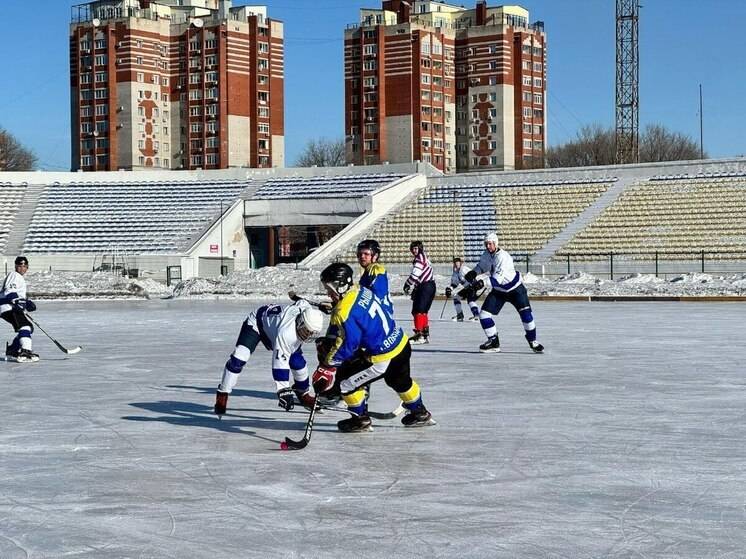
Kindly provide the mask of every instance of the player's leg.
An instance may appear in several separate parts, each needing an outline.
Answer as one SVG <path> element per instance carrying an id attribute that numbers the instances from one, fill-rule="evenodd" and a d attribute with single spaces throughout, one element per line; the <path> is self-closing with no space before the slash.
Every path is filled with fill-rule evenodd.
<path id="1" fill-rule="evenodd" d="M 510 302 L 516 309 L 521 319 L 525 333 L 526 340 L 531 348 L 535 353 L 543 353 L 544 347 L 537 340 L 536 328 L 527 292 L 525 285 L 521 285 L 510 293 Z"/>
<path id="2" fill-rule="evenodd" d="M 352 415 L 348 418 L 338 422 L 338 429 L 343 432 L 360 432 L 370 430 L 372 422 L 368 414 L 366 386 L 383 376 L 390 361 L 371 363 L 364 369 L 356 371 L 351 367 L 341 371 L 339 368 L 337 372 L 340 379 L 340 389 L 343 399 Z"/>
<path id="3" fill-rule="evenodd" d="M 480 322 L 484 332 L 487 337 L 487 341 L 479 346 L 480 352 L 486 353 L 491 352 L 500 352 L 500 347 L 499 338 L 496 326 L 494 320 L 494 316 L 497 316 L 505 302 L 503 295 L 499 292 L 493 289 L 488 295 L 483 304 L 479 314 Z"/>
<path id="4" fill-rule="evenodd" d="M 411 370 L 410 365 L 411 349 L 408 343 L 403 350 L 391 360 L 385 372 L 384 379 L 387 385 L 396 391 L 408 413 L 402 419 L 402 423 L 408 427 L 424 426 L 434 424 L 431 414 L 424 405 L 419 385 L 411 377 Z"/>
<path id="5" fill-rule="evenodd" d="M 455 293 L 453 296 L 453 304 L 456 311 L 456 315 L 451 319 L 455 321 L 462 322 L 464 319 L 462 304 L 460 297 Z"/>
<path id="6" fill-rule="evenodd" d="M 253 312 L 242 325 L 235 347 L 224 367 L 221 379 L 217 389 L 214 411 L 217 415 L 222 415 L 226 413 L 228 396 L 231 393 L 237 382 L 242 369 L 249 360 L 251 355 L 255 350 L 261 338 L 256 326 L 256 316 Z"/>

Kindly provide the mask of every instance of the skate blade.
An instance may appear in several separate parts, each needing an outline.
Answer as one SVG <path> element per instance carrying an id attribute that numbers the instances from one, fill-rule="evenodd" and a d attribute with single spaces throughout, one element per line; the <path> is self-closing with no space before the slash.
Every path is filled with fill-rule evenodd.
<path id="1" fill-rule="evenodd" d="M 434 419 L 430 418 L 426 422 L 411 424 L 413 425 L 405 425 L 406 428 L 414 428 L 432 426 L 437 425 L 437 423 Z"/>
<path id="2" fill-rule="evenodd" d="M 481 349 L 480 347 L 480 353 L 497 353 L 501 352 L 500 348 Z"/>

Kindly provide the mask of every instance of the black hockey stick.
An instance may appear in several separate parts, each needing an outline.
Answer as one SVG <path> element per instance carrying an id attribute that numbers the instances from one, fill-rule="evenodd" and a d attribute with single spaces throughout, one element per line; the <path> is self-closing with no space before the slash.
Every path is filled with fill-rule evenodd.
<path id="1" fill-rule="evenodd" d="M 75 354 L 81 351 L 82 348 L 79 346 L 69 349 L 66 348 L 59 342 L 48 333 L 31 317 L 29 313 L 25 312 L 23 313 L 29 321 L 46 335 L 61 351 L 67 354 Z"/>
<path id="2" fill-rule="evenodd" d="M 447 296 L 444 301 L 444 304 L 440 314 L 440 319 L 442 319 L 446 307 L 449 299 Z"/>
<path id="3" fill-rule="evenodd" d="M 298 441 L 293 440 L 288 437 L 282 442 L 280 448 L 283 450 L 299 450 L 305 448 L 310 441 L 312 433 L 314 420 L 316 412 L 319 408 L 319 403 L 318 405 L 314 399 L 314 404 L 309 414 L 305 429 L 304 436 Z"/>
<path id="4" fill-rule="evenodd" d="M 332 306 L 331 302 L 317 301 L 309 299 L 308 298 L 299 296 L 294 290 L 288 291 L 288 296 L 291 300 L 295 302 L 299 300 L 304 300 L 313 306 L 317 308 L 326 314 L 330 314 L 331 312 Z"/>
<path id="5" fill-rule="evenodd" d="M 400 401 L 398 407 L 389 412 L 380 412 L 369 410 L 368 415 L 372 418 L 384 420 L 391 420 L 403 414 L 406 409 Z M 323 404 L 319 403 L 318 405 L 319 409 L 336 412 L 347 413 L 353 415 L 357 415 L 348 408 L 329 404 Z"/>

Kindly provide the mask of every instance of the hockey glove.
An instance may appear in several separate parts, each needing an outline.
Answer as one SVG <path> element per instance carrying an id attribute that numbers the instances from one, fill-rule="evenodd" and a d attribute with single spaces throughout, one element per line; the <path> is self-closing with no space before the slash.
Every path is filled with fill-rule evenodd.
<path id="1" fill-rule="evenodd" d="M 287 387 L 282 389 L 277 392 L 278 400 L 278 406 L 282 408 L 286 411 L 291 411 L 294 407 L 295 404 L 294 399 L 294 392 L 291 388 Z"/>
<path id="2" fill-rule="evenodd" d="M 328 302 L 320 302 L 319 304 L 318 302 L 318 307 L 324 314 L 331 315 L 333 308 L 333 307 L 332 303 Z"/>
<path id="3" fill-rule="evenodd" d="M 481 279 L 474 282 L 471 287 L 475 295 L 480 290 L 484 287 L 484 283 Z"/>
<path id="4" fill-rule="evenodd" d="M 466 281 L 470 283 L 474 281 L 475 280 L 477 276 L 477 272 L 473 270 L 469 270 L 464 277 Z"/>
<path id="5" fill-rule="evenodd" d="M 16 298 L 11 301 L 11 306 L 12 304 L 15 309 L 22 311 L 26 310 L 27 306 L 27 300 L 23 298 Z"/>
<path id="6" fill-rule="evenodd" d="M 26 303 L 26 310 L 29 312 L 34 312 L 37 308 L 36 304 L 31 300 L 27 298 Z"/>
<path id="7" fill-rule="evenodd" d="M 450 287 L 446 287 L 445 290 L 445 297 L 448 298 L 452 297 L 452 288 Z"/>
<path id="8" fill-rule="evenodd" d="M 317 395 L 327 391 L 334 386 L 336 371 L 336 367 L 327 366 L 323 365 L 319 365 L 312 375 L 312 381 L 315 392 Z"/>
<path id="9" fill-rule="evenodd" d="M 405 283 L 403 287 L 403 293 L 409 295 L 412 288 L 411 284 L 407 283 Z"/>
<path id="10" fill-rule="evenodd" d="M 324 362 L 326 358 L 334 343 L 335 339 L 330 337 L 325 337 L 321 338 L 317 338 L 316 343 L 317 357 L 319 363 Z"/>

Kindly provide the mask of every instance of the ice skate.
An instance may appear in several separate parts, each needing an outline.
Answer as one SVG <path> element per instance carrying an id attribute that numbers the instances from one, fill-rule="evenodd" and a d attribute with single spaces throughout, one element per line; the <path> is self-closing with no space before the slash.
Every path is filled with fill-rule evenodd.
<path id="1" fill-rule="evenodd" d="M 464 320 L 464 314 L 462 313 L 458 313 L 450 320 L 457 322 L 463 322 Z"/>
<path id="2" fill-rule="evenodd" d="M 484 343 L 479 346 L 480 352 L 485 353 L 495 352 L 494 353 L 500 352 L 500 346 L 499 339 L 497 335 L 491 337 Z"/>
<path id="3" fill-rule="evenodd" d="M 406 427 L 421 427 L 435 424 L 431 414 L 422 404 L 421 406 L 410 412 L 401 419 L 402 424 Z"/>
<path id="4" fill-rule="evenodd" d="M 468 320 L 472 322 L 478 322 L 479 320 L 479 316 L 477 315 L 471 316 Z"/>
<path id="5" fill-rule="evenodd" d="M 214 413 L 219 416 L 225 415 L 227 409 L 228 393 L 224 392 L 216 391 L 216 399 L 214 407 Z"/>
<path id="6" fill-rule="evenodd" d="M 410 345 L 420 345 L 429 343 L 429 337 L 422 332 L 415 330 L 414 335 L 410 339 Z"/>
<path id="7" fill-rule="evenodd" d="M 372 421 L 368 415 L 354 415 L 346 419 L 339 421 L 337 424 L 339 430 L 346 433 L 372 431 Z"/>
<path id="8" fill-rule="evenodd" d="M 529 341 L 529 344 L 531 348 L 534 353 L 543 353 L 544 351 L 544 346 L 537 341 L 533 340 L 535 341 Z"/>

